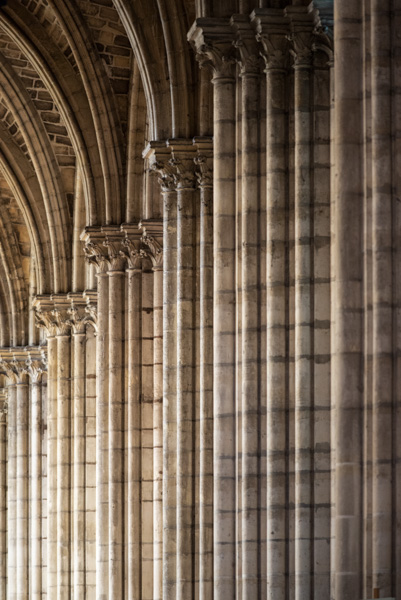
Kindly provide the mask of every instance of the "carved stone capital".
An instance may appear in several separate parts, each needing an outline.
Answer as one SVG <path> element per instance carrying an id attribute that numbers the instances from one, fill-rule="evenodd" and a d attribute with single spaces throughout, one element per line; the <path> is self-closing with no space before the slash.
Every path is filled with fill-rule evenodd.
<path id="1" fill-rule="evenodd" d="M 320 24 L 318 17 L 318 12 L 311 3 L 308 7 L 296 6 L 290 6 L 285 9 L 285 13 L 288 17 L 290 21 L 290 31 L 289 40 L 291 43 L 290 52 L 293 57 L 294 63 L 293 65 L 295 69 L 306 69 L 312 67 L 313 55 L 313 46 L 316 29 Z"/>
<path id="2" fill-rule="evenodd" d="M 129 270 L 140 271 L 142 270 L 142 257 L 140 243 L 131 239 L 130 237 L 126 236 L 122 243 L 122 251 L 121 251 L 125 258 L 126 258 Z"/>
<path id="3" fill-rule="evenodd" d="M 198 184 L 200 189 L 213 189 L 213 142 L 212 138 L 206 138 L 196 137 L 194 140 L 194 145 L 197 150 L 197 154 L 194 159 L 195 164 L 197 168 L 196 173 Z"/>
<path id="4" fill-rule="evenodd" d="M 0 425 L 6 425 L 7 423 L 8 405 L 8 393 L 7 388 L 1 388 L 0 391 Z"/>
<path id="5" fill-rule="evenodd" d="M 163 269 L 163 248 L 161 243 L 158 241 L 162 239 L 162 222 L 158 222 L 158 225 L 156 229 L 155 223 L 150 222 L 149 228 L 146 222 L 140 222 L 139 227 L 142 231 L 141 241 L 144 247 L 142 251 L 151 260 L 153 269 L 154 271 Z M 158 233 L 159 240 L 151 233 Z"/>
<path id="6" fill-rule="evenodd" d="M 0 367 L 5 373 L 11 383 L 25 383 L 28 375 L 34 383 L 39 382 L 43 373 L 47 371 L 46 349 L 42 347 L 14 347 L 6 349 L 4 347 L 0 352 Z"/>
<path id="7" fill-rule="evenodd" d="M 255 34 L 247 16 L 243 15 L 236 15 L 231 18 L 231 24 L 235 33 L 235 40 L 233 44 L 238 50 L 238 62 L 240 66 L 240 76 L 245 77 L 249 76 L 256 77 L 260 75 L 261 69 L 261 60 Z"/>
<path id="8" fill-rule="evenodd" d="M 260 53 L 265 63 L 265 72 L 272 71 L 285 71 L 289 65 L 289 50 L 290 44 L 288 39 L 289 31 L 289 19 L 286 17 L 281 9 L 257 9 L 252 13 L 251 18 L 252 24 L 256 31 L 256 38 L 260 43 Z"/>
<path id="9" fill-rule="evenodd" d="M 125 270 L 126 260 L 126 255 L 122 251 L 122 244 L 124 241 L 124 235 L 119 228 L 117 231 L 115 228 L 106 227 L 102 228 L 105 234 L 105 239 L 103 244 L 107 249 L 107 261 L 109 266 L 108 271 L 115 272 L 121 272 Z"/>
<path id="10" fill-rule="evenodd" d="M 86 227 L 80 239 L 85 243 L 83 249 L 87 262 L 95 266 L 97 270 L 98 274 L 106 273 L 109 267 L 108 260 L 108 253 L 106 248 L 104 245 L 105 235 L 101 227 Z"/>
<path id="11" fill-rule="evenodd" d="M 171 152 L 171 148 L 168 147 L 167 142 L 160 142 L 150 142 L 143 152 L 143 157 L 148 161 L 150 173 L 151 172 L 156 174 L 163 193 L 174 192 L 176 189 L 175 168 L 170 162 L 172 157 Z"/>
<path id="12" fill-rule="evenodd" d="M 40 358 L 34 358 L 29 355 L 25 362 L 25 372 L 30 378 L 33 383 L 39 383 L 44 373 L 47 372 L 47 361 L 44 355 Z"/>
<path id="13" fill-rule="evenodd" d="M 188 40 L 192 46 L 196 54 L 196 59 L 199 63 L 201 68 L 206 67 L 210 67 L 213 72 L 213 82 L 221 79 L 234 81 L 236 72 L 236 50 L 232 43 L 236 40 L 230 24 L 227 20 L 214 18 L 200 18 L 195 21 L 188 34 Z"/>

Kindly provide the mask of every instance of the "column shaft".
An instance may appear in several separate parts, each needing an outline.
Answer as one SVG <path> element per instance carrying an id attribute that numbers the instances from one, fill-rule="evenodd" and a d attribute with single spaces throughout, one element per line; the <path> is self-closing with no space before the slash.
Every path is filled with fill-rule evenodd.
<path id="1" fill-rule="evenodd" d="M 214 438 L 213 442 L 214 474 L 214 599 L 219 600 L 235 597 L 236 561 L 236 510 L 235 497 L 236 458 L 235 355 L 236 307 L 236 254 L 235 215 L 236 211 L 235 158 L 235 77 L 221 77 L 215 76 L 213 80 L 214 88 L 214 198 L 213 202 L 214 252 L 213 349 L 214 363 Z"/>
<path id="2" fill-rule="evenodd" d="M 199 600 L 209 600 L 213 595 L 213 191 L 212 187 L 201 186 L 200 231 L 200 442 L 199 459 L 200 463 L 199 544 L 200 563 L 199 568 Z"/>
<path id="3" fill-rule="evenodd" d="M 310 153 L 311 137 L 311 128 L 310 67 L 302 65 L 295 65 L 294 87 L 295 169 L 295 580 L 297 600 L 309 600 L 311 596 L 312 492 L 312 463 L 313 443 L 312 430 L 313 408 L 312 380 L 313 376 L 312 337 L 312 274 L 311 269 L 312 251 L 311 246 L 313 209 L 311 193 L 311 157 Z"/>
<path id="4" fill-rule="evenodd" d="M 71 592 L 71 340 L 69 334 L 63 333 L 57 335 L 57 468 L 57 599 L 62 600 L 69 600 Z"/>
<path id="5" fill-rule="evenodd" d="M 47 400 L 47 594 L 48 598 L 57 597 L 57 361 L 58 357 L 57 352 L 57 340 L 55 336 L 48 336 L 47 340 L 48 344 L 48 382 L 47 389 L 48 393 Z"/>
<path id="6" fill-rule="evenodd" d="M 162 561 L 163 549 L 163 433 L 163 272 L 162 268 L 156 268 L 154 272 L 154 312 L 154 384 L 153 389 L 154 393 L 153 416 L 153 445 L 154 449 L 153 460 L 154 483 L 153 494 L 153 519 L 154 523 L 153 532 L 153 600 L 162 600 L 163 590 L 163 565 Z"/>
<path id="7" fill-rule="evenodd" d="M 37 600 L 41 600 L 43 591 L 42 586 L 42 563 L 43 559 L 42 548 L 42 479 L 43 475 L 42 470 L 42 432 L 43 428 L 42 397 L 42 386 L 41 379 L 38 378 L 31 383 L 31 421 L 30 425 L 31 435 L 31 508 L 30 512 L 31 518 L 30 542 L 31 578 L 31 598 Z"/>
<path id="8" fill-rule="evenodd" d="M 259 473 L 258 457 L 259 451 L 259 375 L 259 310 L 258 303 L 259 281 L 258 262 L 259 240 L 258 226 L 259 170 L 258 158 L 259 140 L 259 73 L 250 71 L 245 63 L 242 75 L 242 221 L 241 225 L 242 249 L 242 476 L 241 481 L 242 511 L 241 517 L 242 539 L 242 600 L 252 600 L 258 596 L 259 582 L 258 544 L 259 540 L 258 523 Z"/>
<path id="9" fill-rule="evenodd" d="M 7 600 L 7 413 L 7 392 L 3 389 L 0 397 L 1 409 L 2 413 L 0 419 L 0 546 L 0 600 Z"/>
<path id="10" fill-rule="evenodd" d="M 85 331 L 73 331 L 73 354 L 74 358 L 73 373 L 73 429 L 74 433 L 73 450 L 74 461 L 73 496 L 73 538 L 74 542 L 73 549 L 73 580 L 74 600 L 84 600 L 86 593 L 86 553 L 85 549 L 86 531 L 86 503 L 85 499 L 86 489 L 86 445 L 85 441 L 86 427 L 85 390 L 86 336 Z"/>
<path id="11" fill-rule="evenodd" d="M 379 589 L 382 597 L 393 596 L 392 576 L 393 572 L 393 438 L 393 341 L 394 333 L 393 310 L 393 192 L 391 184 L 393 180 L 392 117 L 391 96 L 392 92 L 391 37 L 391 0 L 374 0 L 371 5 L 372 101 L 372 241 L 373 377 L 372 449 L 373 455 L 372 538 L 372 586 Z"/>
<path id="12" fill-rule="evenodd" d="M 124 534 L 123 530 L 124 512 L 124 355 L 123 351 L 124 345 L 125 273 L 118 270 L 109 272 L 109 516 L 108 520 L 109 528 L 109 600 L 121 600 L 124 595 Z"/>
<path id="13" fill-rule="evenodd" d="M 266 68 L 266 98 L 267 164 L 266 172 L 267 198 L 267 295 L 266 299 L 267 309 L 267 423 L 267 591 L 269 600 L 286 600 L 286 573 L 288 569 L 286 551 L 287 526 L 286 503 L 287 438 L 288 374 L 287 370 L 288 350 L 287 318 L 288 287 L 287 264 L 289 259 L 287 247 L 288 176 L 286 143 L 287 134 L 286 93 L 286 71 L 272 68 Z"/>
<path id="14" fill-rule="evenodd" d="M 192 596 L 194 580 L 193 547 L 194 526 L 193 517 L 194 494 L 193 490 L 194 482 L 193 462 L 194 418 L 195 403 L 194 394 L 194 312 L 195 300 L 194 296 L 195 240 L 195 191 L 191 189 L 182 189 L 178 186 L 177 201 L 177 587 L 177 600 L 184 600 Z"/>
<path id="15" fill-rule="evenodd" d="M 17 516 L 16 507 L 16 500 L 17 496 L 16 491 L 17 461 L 17 392 L 15 383 L 8 386 L 8 401 L 9 405 L 8 412 L 8 450 L 7 473 L 7 543 L 7 598 L 10 600 L 17 600 L 17 584 L 16 577 L 17 555 L 17 539 L 16 520 Z"/>
<path id="16" fill-rule="evenodd" d="M 177 464 L 177 414 L 176 403 L 177 369 L 177 278 L 176 274 L 177 232 L 176 191 L 166 191 L 163 193 L 164 203 L 163 236 L 164 260 L 163 283 L 163 600 L 175 599 L 176 591 L 176 488 Z"/>
<path id="17" fill-rule="evenodd" d="M 141 282 L 142 274 L 140 266 L 138 270 L 128 269 L 128 398 L 128 509 L 128 597 L 134 600 L 141 600 L 141 531 L 142 527 L 141 520 L 141 367 L 142 363 L 141 348 L 141 318 L 142 304 L 141 300 L 142 290 Z"/>
<path id="18" fill-rule="evenodd" d="M 108 470 L 108 448 L 109 444 L 108 401 L 109 396 L 108 383 L 109 379 L 108 362 L 109 327 L 108 321 L 109 297 L 109 283 L 107 273 L 99 271 L 97 275 L 98 297 L 98 333 L 96 339 L 96 594 L 97 600 L 108 600 L 109 587 L 108 550 L 108 543 L 109 537 L 108 530 L 109 508 Z"/>
<path id="19" fill-rule="evenodd" d="M 334 571 L 335 583 L 334 596 L 346 600 L 362 597 L 361 558 L 361 462 L 362 436 L 361 417 L 363 381 L 363 284 L 362 280 L 363 266 L 362 250 L 363 246 L 363 204 L 362 117 L 360 106 L 362 95 L 361 65 L 363 61 L 361 37 L 361 3 L 357 1 L 338 0 L 334 5 L 334 19 L 336 23 L 334 44 L 335 50 L 334 72 L 335 122 L 334 160 L 335 164 L 333 201 L 336 209 L 333 218 L 332 271 L 333 282 L 332 291 L 332 398 L 334 410 L 334 437 L 333 444 L 336 450 L 335 523 Z"/>

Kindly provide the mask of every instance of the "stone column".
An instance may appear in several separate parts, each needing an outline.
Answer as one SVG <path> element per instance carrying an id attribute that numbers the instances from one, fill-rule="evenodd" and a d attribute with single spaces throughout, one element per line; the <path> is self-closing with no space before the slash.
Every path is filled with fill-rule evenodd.
<path id="1" fill-rule="evenodd" d="M 86 564 L 86 442 L 86 330 L 88 323 L 94 324 L 94 317 L 88 313 L 88 307 L 82 293 L 77 292 L 67 295 L 72 305 L 67 309 L 72 335 L 73 356 L 72 373 L 72 403 L 71 418 L 73 433 L 72 449 L 73 453 L 73 483 L 72 496 L 73 510 L 71 536 L 73 540 L 72 565 L 73 576 L 72 583 L 74 599 L 81 600 L 86 598 L 87 581 Z"/>
<path id="2" fill-rule="evenodd" d="M 24 369 L 25 363 L 25 357 L 15 356 L 10 351 L 6 361 L 2 355 L 2 365 L 9 379 L 13 384 L 13 395 L 14 408 L 12 412 L 13 440 L 9 440 L 9 462 L 12 466 L 11 472 L 14 476 L 11 488 L 12 497 L 9 497 L 9 502 L 12 507 L 11 515 L 14 519 L 14 524 L 9 521 L 8 526 L 14 528 L 13 536 L 9 535 L 9 547 L 13 561 L 11 565 L 14 569 L 9 573 L 10 581 L 8 596 L 14 598 L 23 600 L 29 598 L 29 568 L 28 561 L 29 539 L 29 500 L 28 493 L 29 471 L 29 387 L 26 373 Z M 14 506 L 11 505 L 14 498 Z"/>
<path id="3" fill-rule="evenodd" d="M 236 44 L 239 51 L 242 117 L 241 126 L 241 257 L 242 305 L 241 368 L 242 404 L 241 408 L 242 450 L 241 483 L 241 508 L 242 600 L 250 600 L 257 597 L 260 584 L 260 570 L 258 562 L 259 544 L 258 511 L 259 507 L 259 437 L 258 433 L 260 420 L 259 405 L 260 398 L 259 377 L 259 308 L 258 303 L 260 289 L 258 255 L 260 250 L 259 243 L 259 166 L 258 155 L 259 151 L 260 85 L 261 68 L 259 50 L 248 17 L 237 16 L 232 18 L 232 24 L 237 33 Z"/>
<path id="4" fill-rule="evenodd" d="M 17 528 L 16 524 L 17 516 L 17 498 L 16 487 L 17 465 L 17 400 L 16 377 L 15 372 L 5 363 L 1 364 L 6 371 L 8 382 L 7 388 L 8 398 L 8 432 L 7 447 L 8 451 L 7 466 L 7 599 L 12 600 L 17 600 Z"/>
<path id="5" fill-rule="evenodd" d="M 363 139 L 361 100 L 363 92 L 362 77 L 363 51 L 361 17 L 361 3 L 355 0 L 336 0 L 334 7 L 334 47 L 335 51 L 334 70 L 334 121 L 333 236 L 331 253 L 332 271 L 332 333 L 331 337 L 332 371 L 332 394 L 334 429 L 333 443 L 336 455 L 335 474 L 335 517 L 334 578 L 335 582 L 334 597 L 349 600 L 362 596 L 361 559 L 361 514 L 362 508 L 361 485 L 361 471 L 363 436 L 361 412 L 363 405 L 363 308 L 363 222 L 364 196 Z"/>
<path id="6" fill-rule="evenodd" d="M 236 396 L 235 349 L 236 315 L 236 230 L 235 225 L 236 203 L 235 157 L 236 151 L 235 125 L 236 119 L 235 102 L 236 80 L 232 29 L 228 22 L 217 19 L 197 19 L 188 36 L 198 53 L 197 58 L 204 66 L 209 65 L 213 68 L 214 110 L 214 175 L 213 179 L 214 275 L 213 333 L 214 345 L 213 355 L 214 363 L 214 440 L 213 444 L 214 472 L 214 599 L 219 600 L 235 597 L 236 561 L 236 435 L 235 400 Z"/>
<path id="7" fill-rule="evenodd" d="M 288 272 L 287 267 L 289 259 L 288 246 L 288 151 L 287 147 L 288 109 L 288 39 L 288 21 L 280 10 L 256 11 L 255 19 L 266 65 L 266 149 L 267 259 L 266 263 L 267 277 L 267 326 L 267 517 L 267 597 L 271 600 L 286 600 L 288 563 L 287 552 L 287 452 L 289 385 L 287 371 L 288 351 Z"/>
<path id="8" fill-rule="evenodd" d="M 163 547 L 163 255 L 162 244 L 163 225 L 162 221 L 147 221 L 142 223 L 142 242 L 144 246 L 144 251 L 152 262 L 154 291 L 153 292 L 154 338 L 153 383 L 154 398 L 153 405 L 153 531 L 153 600 L 162 600 L 163 594 L 163 571 L 162 567 Z"/>
<path id="9" fill-rule="evenodd" d="M 124 585 L 124 451 L 124 418 L 125 392 L 124 369 L 125 364 L 124 353 L 125 327 L 125 259 L 121 252 L 122 232 L 113 227 L 102 227 L 105 237 L 104 243 L 108 251 L 109 300 L 108 304 L 109 320 L 109 350 L 108 355 L 109 377 L 108 381 L 109 387 L 108 399 L 109 403 L 109 466 L 108 470 L 109 490 L 109 513 L 108 517 L 109 533 L 109 600 L 120 600 L 123 595 Z"/>
<path id="10" fill-rule="evenodd" d="M 0 391 L 0 543 L 1 547 L 0 552 L 0 600 L 7 600 L 7 508 L 7 424 L 8 402 L 8 395 L 7 388 L 1 388 Z"/>
<path id="11" fill-rule="evenodd" d="M 313 482 L 313 439 L 312 435 L 313 421 L 313 327 L 312 288 L 313 274 L 311 270 L 312 260 L 313 191 L 311 185 L 312 170 L 311 157 L 311 121 L 312 117 L 311 102 L 312 34 L 315 22 L 315 13 L 300 7 L 286 8 L 291 21 L 294 63 L 294 138 L 295 202 L 294 207 L 295 229 L 295 594 L 296 600 L 309 600 L 312 593 L 312 580 L 313 516 L 312 506 L 313 498 L 312 488 Z"/>
<path id="12" fill-rule="evenodd" d="M 68 310 L 70 303 L 65 295 L 55 295 L 53 315 L 57 326 L 56 336 L 57 342 L 57 597 L 61 600 L 68 600 L 71 595 L 71 576 L 72 560 L 71 527 L 71 459 L 72 455 L 71 440 L 72 431 L 71 422 L 72 413 L 71 408 L 71 336 Z"/>
<path id="13" fill-rule="evenodd" d="M 109 376 L 108 365 L 109 328 L 108 323 L 109 285 L 107 273 L 106 249 L 103 245 L 104 237 L 100 228 L 87 228 L 82 238 L 85 243 L 84 250 L 89 264 L 96 267 L 98 301 L 97 322 L 96 353 L 96 596 L 97 600 L 108 600 L 109 580 L 108 557 L 108 515 L 109 505 L 108 472 L 108 383 Z"/>
<path id="14" fill-rule="evenodd" d="M 176 270 L 177 248 L 177 197 L 176 193 L 173 168 L 169 162 L 171 157 L 171 151 L 165 144 L 153 142 L 145 151 L 144 156 L 148 159 L 152 170 L 157 173 L 161 187 L 164 205 L 163 232 L 164 267 L 163 272 L 163 596 L 163 600 L 168 600 L 176 596 L 176 545 L 177 541 L 176 526 L 176 488 L 177 466 L 177 421 L 176 400 L 177 378 L 177 281 Z"/>
<path id="15" fill-rule="evenodd" d="M 30 378 L 31 388 L 30 447 L 31 460 L 30 465 L 30 578 L 30 598 L 37 600 L 41 598 L 44 591 L 42 571 L 43 567 L 42 534 L 42 519 L 43 515 L 42 494 L 42 480 L 43 476 L 42 459 L 43 425 L 44 417 L 42 407 L 42 377 L 47 368 L 47 359 L 38 352 L 30 352 L 26 362 L 25 369 Z"/>
<path id="16" fill-rule="evenodd" d="M 142 332 L 141 326 L 142 310 L 142 258 L 140 250 L 138 226 L 125 225 L 124 229 L 126 237 L 123 243 L 127 259 L 128 291 L 127 317 L 128 347 L 128 421 L 127 460 L 128 490 L 128 523 L 127 534 L 128 556 L 128 597 L 134 600 L 140 600 L 142 596 L 141 591 L 142 560 L 141 551 L 141 483 L 142 479 L 141 458 L 141 378 L 142 372 L 141 338 Z"/>
<path id="17" fill-rule="evenodd" d="M 392 188 L 394 163 L 392 96 L 394 92 L 392 55 L 394 56 L 391 41 L 393 6 L 389 0 L 374 0 L 371 4 L 371 22 L 365 22 L 365 27 L 371 27 L 372 93 L 372 311 L 373 356 L 372 425 L 372 587 L 379 589 L 381 597 L 396 596 L 393 586 L 394 560 L 393 543 L 396 520 L 393 504 L 394 468 L 393 452 L 394 386 L 393 364 L 394 316 L 393 260 L 395 242 L 394 235 L 394 192 Z"/>
<path id="18" fill-rule="evenodd" d="M 213 143 L 211 138 L 195 138 L 194 142 L 198 152 L 195 161 L 198 166 L 198 184 L 200 192 L 200 313 L 200 442 L 199 454 L 200 470 L 199 495 L 199 600 L 207 600 L 213 596 Z"/>
<path id="19" fill-rule="evenodd" d="M 47 578 L 46 589 L 48 598 L 57 597 L 57 341 L 55 336 L 57 327 L 52 311 L 54 306 L 49 296 L 37 296 L 34 302 L 36 322 L 37 327 L 45 329 L 47 336 L 48 366 L 47 389 L 47 548 L 46 552 L 47 558 Z"/>

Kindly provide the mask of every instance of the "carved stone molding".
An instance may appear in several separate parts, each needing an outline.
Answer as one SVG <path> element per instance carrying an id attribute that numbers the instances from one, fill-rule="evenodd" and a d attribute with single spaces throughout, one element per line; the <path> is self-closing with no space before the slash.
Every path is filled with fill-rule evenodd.
<path id="1" fill-rule="evenodd" d="M 204 137 L 194 137 L 193 143 L 197 150 L 197 154 L 194 161 L 197 168 L 196 173 L 199 189 L 213 189 L 213 142 L 212 138 Z M 206 201 L 204 195 L 201 199 L 202 203 Z"/>

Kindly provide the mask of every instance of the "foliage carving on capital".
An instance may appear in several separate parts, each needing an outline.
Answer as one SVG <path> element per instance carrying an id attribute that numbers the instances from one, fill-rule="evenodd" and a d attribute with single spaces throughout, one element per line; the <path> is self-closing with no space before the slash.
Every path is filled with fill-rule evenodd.
<path id="1" fill-rule="evenodd" d="M 292 44 L 290 51 L 294 61 L 294 68 L 308 68 L 312 66 L 313 52 L 313 32 L 300 32 L 298 33 L 294 33 L 289 36 L 289 40 Z"/>
<path id="2" fill-rule="evenodd" d="M 231 25 L 236 31 L 236 38 L 233 42 L 234 47 L 238 49 L 238 57 L 237 59 L 240 66 L 240 76 L 258 76 L 261 71 L 261 59 L 259 53 L 254 31 L 247 17 L 241 15 L 237 15 L 231 18 Z"/>
<path id="3" fill-rule="evenodd" d="M 170 192 L 175 191 L 176 187 L 175 171 L 174 166 L 170 164 L 170 161 L 160 161 L 156 160 L 150 167 L 151 172 L 157 173 L 159 183 L 161 187 L 162 192 Z"/>
<path id="4" fill-rule="evenodd" d="M 5 388 L 1 390 L 0 391 L 0 424 L 5 425 L 6 425 L 7 421 L 8 407 L 8 393 L 6 388 Z"/>
<path id="5" fill-rule="evenodd" d="M 195 188 L 196 177 L 195 176 L 195 168 L 193 160 L 193 156 L 186 158 L 175 158 L 170 159 L 169 164 L 175 169 L 174 177 L 177 189 L 187 189 L 191 190 Z"/>
<path id="6" fill-rule="evenodd" d="M 265 63 L 265 72 L 272 70 L 277 70 L 282 71 L 288 69 L 289 55 L 289 42 L 287 34 L 274 34 L 266 32 L 259 32 L 257 35 L 257 40 L 261 43 L 262 49 L 260 53 Z"/>
<path id="7" fill-rule="evenodd" d="M 154 270 L 161 270 L 163 262 L 163 249 L 161 245 L 153 236 L 149 235 L 145 229 L 143 233 L 141 238 L 142 242 L 146 247 L 144 251 L 147 257 L 150 258 Z"/>
<path id="8" fill-rule="evenodd" d="M 197 170 L 196 174 L 198 182 L 199 187 L 206 189 L 206 188 L 211 189 L 213 188 L 213 157 L 204 154 L 200 154 L 194 158 L 195 165 L 197 166 Z"/>
<path id="9" fill-rule="evenodd" d="M 58 326 L 52 310 L 45 310 L 38 308 L 34 308 L 35 320 L 35 324 L 37 328 L 42 328 L 46 330 L 48 336 L 54 336 L 57 334 L 57 330 Z"/>
<path id="10" fill-rule="evenodd" d="M 196 58 L 201 68 L 209 67 L 213 70 L 214 79 L 222 78 L 235 79 L 236 63 L 236 50 L 232 43 L 225 43 L 221 44 L 217 43 L 206 43 L 197 48 Z"/>
<path id="11" fill-rule="evenodd" d="M 108 261 L 107 259 L 108 255 L 107 251 L 104 246 L 99 243 L 91 241 L 87 241 L 84 246 L 84 251 L 85 257 L 88 263 L 95 266 L 99 272 L 107 272 L 108 268 Z"/>
<path id="12" fill-rule="evenodd" d="M 6 376 L 11 383 L 17 383 L 21 374 L 16 359 L 6 360 L 2 357 L 0 359 L 0 368 L 4 371 Z"/>
<path id="13" fill-rule="evenodd" d="M 125 267 L 126 258 L 125 254 L 121 252 L 121 245 L 123 242 L 123 238 L 115 240 L 107 236 L 103 244 L 107 249 L 108 254 L 107 259 L 109 266 L 109 270 L 114 271 L 123 271 Z"/>
<path id="14" fill-rule="evenodd" d="M 59 307 L 55 307 L 51 312 L 54 318 L 54 322 L 56 323 L 56 335 L 62 336 L 69 335 L 71 327 L 71 323 L 70 316 L 68 312 L 68 308 L 59 309 Z"/>
<path id="15" fill-rule="evenodd" d="M 142 257 L 140 249 L 134 241 L 133 241 L 127 236 L 122 242 L 123 249 L 121 253 L 126 259 L 130 270 L 134 270 L 141 271 L 142 267 Z"/>
<path id="16" fill-rule="evenodd" d="M 39 359 L 35 359 L 29 356 L 25 362 L 24 371 L 30 377 L 32 382 L 36 383 L 40 381 L 42 377 L 43 373 L 47 372 L 47 361 L 45 356 Z"/>

